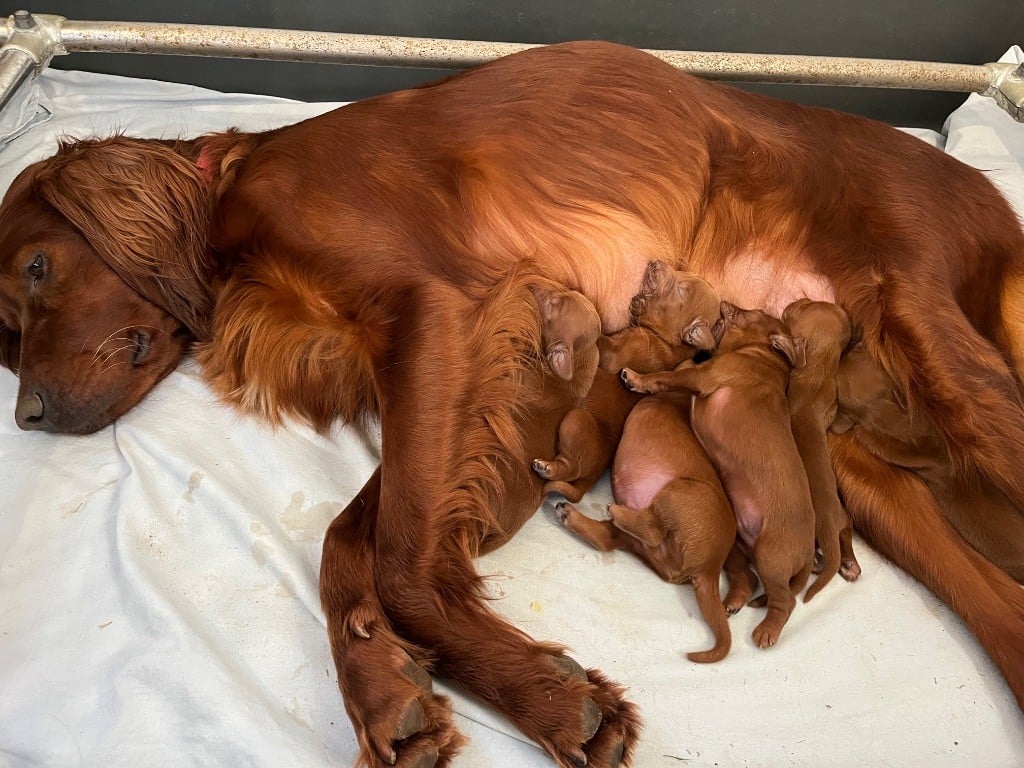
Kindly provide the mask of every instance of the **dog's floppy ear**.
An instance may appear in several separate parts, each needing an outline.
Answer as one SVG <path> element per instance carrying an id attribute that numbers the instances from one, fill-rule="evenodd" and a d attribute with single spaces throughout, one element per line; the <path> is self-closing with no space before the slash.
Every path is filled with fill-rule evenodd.
<path id="1" fill-rule="evenodd" d="M 567 381 L 572 379 L 573 373 L 573 350 L 564 340 L 560 340 L 546 347 L 545 353 L 548 364 L 552 372 L 559 378 Z"/>
<path id="2" fill-rule="evenodd" d="M 0 320 L 0 366 L 6 367 L 14 373 L 17 374 L 19 370 L 20 360 L 20 334 L 14 330 L 9 328 Z"/>
<path id="3" fill-rule="evenodd" d="M 856 422 L 852 415 L 843 411 L 838 411 L 829 429 L 834 434 L 840 435 L 845 433 L 855 426 Z"/>
<path id="4" fill-rule="evenodd" d="M 794 338 L 787 334 L 775 332 L 770 335 L 770 340 L 772 347 L 783 354 L 793 368 L 800 368 L 806 363 L 806 339 L 802 338 Z"/>
<path id="5" fill-rule="evenodd" d="M 630 306 L 630 314 L 632 322 L 636 324 L 637 320 L 644 314 L 648 302 L 658 296 L 662 295 L 675 279 L 675 273 L 665 261 L 657 260 L 648 263 L 643 276 L 639 292 L 632 298 Z"/>
<path id="6" fill-rule="evenodd" d="M 715 349 L 717 343 L 711 329 L 704 321 L 700 320 L 692 324 L 686 331 L 684 335 L 685 342 L 696 349 L 704 351 L 710 351 Z"/>
<path id="7" fill-rule="evenodd" d="M 100 257 L 132 288 L 177 319 L 199 339 L 208 338 L 213 303 L 207 249 L 209 225 L 209 193 L 198 167 L 170 147 L 158 142 L 115 137 L 111 139 L 67 143 L 33 181 L 36 193 L 68 220 L 83 236 Z"/>
<path id="8" fill-rule="evenodd" d="M 533 284 L 530 288 L 536 303 L 541 322 L 545 358 L 552 373 L 559 378 L 567 381 L 572 379 L 574 361 L 572 348 L 562 336 L 564 335 L 557 320 L 564 298 L 549 286 Z"/>

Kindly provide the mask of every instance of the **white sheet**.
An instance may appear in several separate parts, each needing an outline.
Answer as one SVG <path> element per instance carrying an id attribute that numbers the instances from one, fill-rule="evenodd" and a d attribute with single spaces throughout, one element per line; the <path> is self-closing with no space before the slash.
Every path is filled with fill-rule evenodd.
<path id="1" fill-rule="evenodd" d="M 117 424 L 95 435 L 75 438 L 20 432 L 13 423 L 16 377 L 0 373 L 0 766 L 348 766 L 356 758 L 356 744 L 336 686 L 316 585 L 324 527 L 369 476 L 376 462 L 375 437 L 340 428 L 330 440 L 296 424 L 273 431 L 216 403 L 188 361 Z M 494 608 L 535 637 L 567 642 L 584 665 L 597 666 L 628 687 L 647 719 L 637 766 L 1024 766 L 1024 719 L 998 673 L 961 623 L 923 588 L 858 542 L 864 574 L 855 586 L 836 581 L 808 606 L 799 605 L 778 647 L 760 652 L 748 639 L 759 613 L 748 609 L 732 619 L 734 650 L 722 663 L 699 667 L 682 654 L 711 645 L 690 589 L 665 585 L 627 554 L 600 555 L 570 536 L 543 510 L 505 548 L 480 560 L 480 571 L 493 575 Z M 53 153 L 55 136 L 103 134 L 119 128 L 135 135 L 173 137 L 236 126 L 252 131 L 288 123 L 332 108 L 253 96 L 230 96 L 179 85 L 50 70 L 37 81 L 38 103 L 23 111 L 33 121 L 0 152 L 0 189 L 25 165 Z M 1024 131 L 990 102 L 973 97 L 950 117 L 945 134 L 915 133 L 968 162 L 987 169 L 1024 212 Z M 549 759 L 501 718 L 462 694 L 453 694 L 458 726 L 473 740 L 455 764 L 470 767 L 551 767 Z M 605 483 L 590 498 L 598 516 L 609 494 Z"/>

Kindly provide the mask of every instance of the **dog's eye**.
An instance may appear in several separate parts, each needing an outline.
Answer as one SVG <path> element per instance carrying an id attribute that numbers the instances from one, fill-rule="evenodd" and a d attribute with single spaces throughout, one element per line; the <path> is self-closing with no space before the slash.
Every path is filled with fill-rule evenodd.
<path id="1" fill-rule="evenodd" d="M 27 274 L 34 282 L 38 282 L 46 276 L 47 266 L 45 254 L 41 252 L 36 253 L 26 269 Z"/>
<path id="2" fill-rule="evenodd" d="M 149 333 L 143 330 L 135 330 L 132 335 L 132 340 L 133 346 L 131 356 L 131 364 L 136 367 L 145 359 L 150 350 L 151 338 Z"/>

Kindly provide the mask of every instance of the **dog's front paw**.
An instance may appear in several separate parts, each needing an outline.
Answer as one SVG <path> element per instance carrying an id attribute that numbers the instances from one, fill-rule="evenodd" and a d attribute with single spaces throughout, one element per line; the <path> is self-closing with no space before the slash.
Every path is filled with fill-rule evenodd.
<path id="1" fill-rule="evenodd" d="M 624 368 L 620 371 L 619 376 L 626 388 L 632 391 L 640 393 L 645 393 L 649 391 L 642 385 L 642 376 L 629 368 Z"/>
<path id="2" fill-rule="evenodd" d="M 551 462 L 540 459 L 534 459 L 532 463 L 532 469 L 538 476 L 544 479 L 551 479 L 552 469 Z"/>

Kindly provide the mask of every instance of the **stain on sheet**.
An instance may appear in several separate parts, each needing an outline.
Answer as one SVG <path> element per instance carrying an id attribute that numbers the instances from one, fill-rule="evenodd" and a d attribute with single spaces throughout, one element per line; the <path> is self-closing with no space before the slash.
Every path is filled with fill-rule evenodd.
<path id="1" fill-rule="evenodd" d="M 305 493 L 297 492 L 292 495 L 291 503 L 285 508 L 281 518 L 282 524 L 288 532 L 291 539 L 297 542 L 314 542 L 322 539 L 330 522 L 343 511 L 344 505 L 339 502 L 330 501 L 322 502 L 305 507 Z"/>
<path id="2" fill-rule="evenodd" d="M 190 475 L 186 492 L 184 495 L 185 500 L 190 503 L 194 503 L 194 492 L 199 489 L 200 486 L 204 477 L 203 473 L 196 471 Z"/>
<path id="3" fill-rule="evenodd" d="M 261 541 L 255 541 L 252 545 L 251 550 L 254 558 L 260 566 L 266 565 L 272 552 L 271 546 Z"/>
<path id="4" fill-rule="evenodd" d="M 92 497 L 101 491 L 117 483 L 119 478 L 115 478 L 106 482 L 78 497 L 77 497 L 62 505 L 61 510 L 61 515 L 62 519 L 68 519 L 81 510 Z"/>

